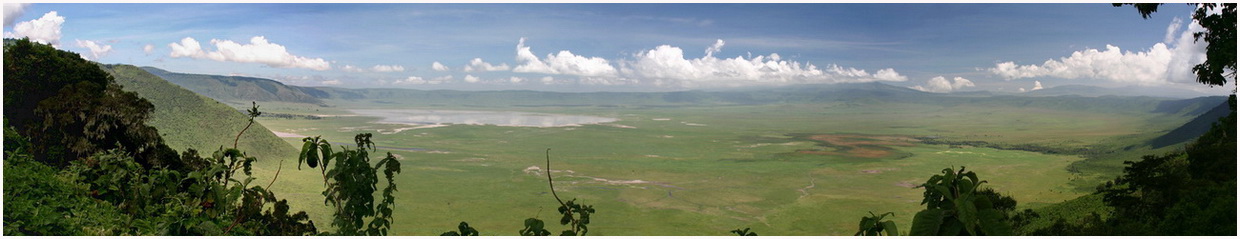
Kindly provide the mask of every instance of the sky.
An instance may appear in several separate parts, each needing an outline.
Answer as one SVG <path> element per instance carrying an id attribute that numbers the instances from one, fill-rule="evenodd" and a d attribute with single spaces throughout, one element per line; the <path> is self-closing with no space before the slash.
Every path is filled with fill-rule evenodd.
<path id="1" fill-rule="evenodd" d="M 859 82 L 878 82 L 938 93 L 969 91 L 1024 92 L 1063 85 L 1132 86 L 1190 89 L 1206 95 L 1227 95 L 1234 87 L 1208 87 L 1196 82 L 1190 67 L 1204 60 L 1204 43 L 1196 43 L 1190 35 L 1201 28 L 1191 18 L 1193 6 L 1166 3 L 1150 19 L 1144 19 L 1131 7 L 1113 7 L 1108 3 L 1066 4 L 721 4 L 425 4 L 405 3 L 350 4 L 310 3 L 243 4 L 60 4 L 4 4 L 4 37 L 28 37 L 103 63 L 159 67 L 173 72 L 260 77 L 300 86 L 477 90 L 610 91 L 680 91 Z"/>

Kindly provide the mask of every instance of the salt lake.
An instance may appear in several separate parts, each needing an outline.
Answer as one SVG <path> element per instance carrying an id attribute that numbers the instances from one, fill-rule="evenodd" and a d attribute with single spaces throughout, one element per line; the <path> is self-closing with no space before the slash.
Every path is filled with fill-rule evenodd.
<path id="1" fill-rule="evenodd" d="M 380 117 L 378 123 L 420 125 L 431 125 L 454 124 L 511 126 L 516 127 L 552 127 L 575 126 L 612 122 L 618 120 L 614 118 L 591 116 L 556 114 L 504 111 L 478 111 L 444 110 L 402 109 L 355 109 L 350 111 L 362 116 Z"/>

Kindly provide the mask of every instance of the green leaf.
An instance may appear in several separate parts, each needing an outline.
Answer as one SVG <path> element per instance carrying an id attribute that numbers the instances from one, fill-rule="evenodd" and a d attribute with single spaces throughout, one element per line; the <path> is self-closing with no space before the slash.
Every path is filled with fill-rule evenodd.
<path id="1" fill-rule="evenodd" d="M 939 234 L 939 228 L 943 221 L 943 210 L 939 209 L 927 209 L 919 212 L 915 215 L 910 230 L 910 236 L 931 236 Z"/>
<path id="2" fill-rule="evenodd" d="M 299 155 L 299 156 L 298 168 L 300 171 L 302 163 L 307 159 L 307 154 L 311 149 L 314 145 L 309 141 L 302 140 L 306 142 L 304 143 L 300 154 Z"/>
<path id="3" fill-rule="evenodd" d="M 973 192 L 974 184 L 972 181 L 966 180 L 959 180 L 956 185 L 957 191 L 963 197 L 964 194 L 972 194 Z"/>
<path id="4" fill-rule="evenodd" d="M 977 225 L 977 210 L 978 210 L 974 204 L 973 194 L 962 194 L 960 199 L 955 202 L 957 219 L 963 224 L 965 230 L 971 235 L 978 235 L 975 229 Z"/>
<path id="5" fill-rule="evenodd" d="M 865 231 L 874 225 L 876 218 L 870 217 L 864 217 L 860 220 L 859 225 L 859 230 L 858 235 L 862 234 L 860 233 L 864 231 Z"/>
<path id="6" fill-rule="evenodd" d="M 949 200 L 955 200 L 955 197 L 950 191 L 947 187 L 940 185 L 931 185 L 929 186 L 938 192 L 945 198 Z"/>
<path id="7" fill-rule="evenodd" d="M 887 232 L 887 235 L 892 236 L 898 236 L 900 235 L 896 225 L 893 221 L 888 220 L 883 222 L 882 223 L 883 230 Z"/>
<path id="8" fill-rule="evenodd" d="M 576 233 L 571 230 L 565 230 L 558 236 L 576 236 Z"/>
<path id="9" fill-rule="evenodd" d="M 951 219 L 947 219 L 949 220 L 945 220 L 944 224 L 939 228 L 938 236 L 959 236 L 965 226 L 957 220 Z"/>
<path id="10" fill-rule="evenodd" d="M 988 236 L 1009 236 L 1013 234 L 1010 225 L 1005 222 L 1003 213 L 995 209 L 984 209 L 978 211 L 978 217 L 980 229 Z"/>
<path id="11" fill-rule="evenodd" d="M 572 221 L 572 219 L 571 214 L 566 214 L 568 213 L 564 214 L 560 221 L 561 226 L 562 225 L 566 225 Z"/>

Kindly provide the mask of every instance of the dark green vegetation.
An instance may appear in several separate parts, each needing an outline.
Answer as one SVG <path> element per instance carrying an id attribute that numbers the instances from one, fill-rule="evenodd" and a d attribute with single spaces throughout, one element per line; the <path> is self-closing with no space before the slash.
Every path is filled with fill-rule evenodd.
<path id="1" fill-rule="evenodd" d="M 987 192 L 978 189 L 987 181 L 980 180 L 975 172 L 966 172 L 962 166 L 958 172 L 948 168 L 943 170 L 944 175 L 934 175 L 925 183 L 921 185 L 925 190 L 922 202 L 927 208 L 915 214 L 910 231 L 910 235 L 919 236 L 969 236 L 973 235 L 992 236 L 999 236 L 1012 235 L 1010 225 L 1006 223 L 1007 213 L 1015 207 L 1015 201 L 1007 198 L 1010 203 L 1004 203 L 1002 197 L 992 191 Z"/>
<path id="2" fill-rule="evenodd" d="M 306 212 L 291 213 L 289 203 L 262 186 L 254 185 L 253 167 L 258 159 L 235 147 L 260 113 L 256 105 L 250 110 L 246 125 L 238 132 L 210 132 L 233 137 L 233 148 L 222 146 L 208 157 L 200 157 L 195 149 L 189 148 L 180 154 L 166 145 L 155 128 L 145 124 L 155 105 L 116 84 L 110 73 L 74 54 L 23 39 L 5 41 L 4 52 L 5 62 L 5 189 L 4 235 L 312 235 L 320 233 Z M 392 175 L 399 172 L 399 164 L 389 157 L 381 162 L 387 177 L 389 187 L 378 207 L 369 209 L 353 206 L 344 206 L 336 215 L 351 215 L 356 218 L 374 217 L 365 234 L 385 234 L 390 225 L 394 186 Z M 360 154 L 346 149 L 336 167 L 356 170 L 338 173 L 351 178 L 377 177 L 376 169 L 371 169 L 363 149 Z M 328 200 L 345 205 L 371 205 L 374 189 L 364 192 L 351 188 L 360 185 L 346 184 L 346 190 L 329 188 Z M 359 136 L 358 142 L 369 142 L 369 134 Z M 340 230 L 339 234 L 359 234 L 354 231 Z M 356 229 L 334 223 L 340 229 Z M 240 114 L 231 109 L 221 114 Z M 114 73 L 117 67 L 104 67 Z"/>
<path id="3" fill-rule="evenodd" d="M 396 202 L 393 194 L 396 190 L 396 185 L 392 176 L 401 172 L 401 165 L 391 153 L 371 166 L 368 149 L 374 150 L 375 146 L 371 139 L 372 135 L 368 133 L 355 135 L 356 149 L 350 149 L 341 145 L 341 151 L 333 153 L 330 143 L 317 137 L 303 139 L 304 143 L 299 158 L 298 168 L 303 162 L 311 168 L 319 168 L 322 176 L 325 188 L 323 192 L 325 205 L 329 203 L 336 208 L 332 225 L 337 228 L 339 234 L 349 236 L 367 235 L 374 236 L 387 235 L 391 227 L 393 208 Z M 378 175 L 381 167 L 386 179 L 386 186 L 382 192 L 383 199 L 378 205 L 374 204 L 374 193 L 379 182 Z M 370 219 L 370 223 L 363 223 L 366 218 Z"/>
<path id="4" fill-rule="evenodd" d="M 94 153 L 111 149 L 124 148 L 139 153 L 133 156 L 146 167 L 162 166 L 177 169 L 185 167 L 179 160 L 166 160 L 176 157 L 176 152 L 164 145 L 155 128 L 145 125 L 152 106 L 150 102 L 112 83 L 112 78 L 92 63 L 80 59 L 75 53 L 62 51 L 25 41 L 5 41 L 5 91 L 4 96 L 5 122 L 31 141 L 32 152 L 45 152 L 33 155 L 36 161 L 57 167 L 64 167 L 77 158 L 89 156 Z"/>
<path id="5" fill-rule="evenodd" d="M 860 222 L 858 232 L 853 236 L 897 236 L 901 235 L 898 228 L 894 222 L 890 220 L 882 221 L 887 216 L 894 216 L 894 213 L 889 212 L 879 215 L 875 215 L 870 211 L 871 216 L 863 217 Z M 742 234 L 739 231 L 738 234 Z"/>

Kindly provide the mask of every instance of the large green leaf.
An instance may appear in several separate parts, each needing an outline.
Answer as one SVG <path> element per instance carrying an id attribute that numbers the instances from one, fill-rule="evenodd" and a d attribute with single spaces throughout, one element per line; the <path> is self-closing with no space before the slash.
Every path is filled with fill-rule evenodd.
<path id="1" fill-rule="evenodd" d="M 974 204 L 974 196 L 971 192 L 962 194 L 954 203 L 956 207 L 956 216 L 963 225 L 965 230 L 971 235 L 978 235 L 974 228 L 977 226 L 977 208 Z"/>
<path id="2" fill-rule="evenodd" d="M 859 223 L 859 230 L 856 236 L 859 236 L 863 234 L 868 229 L 873 226 L 877 218 L 869 217 L 862 217 L 861 221 Z"/>
<path id="3" fill-rule="evenodd" d="M 943 220 L 943 215 L 944 211 L 940 209 L 927 209 L 919 212 L 915 215 L 911 226 L 909 235 L 914 236 L 931 236 L 939 234 L 939 227 Z"/>
<path id="4" fill-rule="evenodd" d="M 312 149 L 313 145 L 310 141 L 304 140 L 302 141 L 306 141 L 304 143 L 301 152 L 299 156 L 298 168 L 300 171 L 302 163 L 306 160 L 307 156 L 307 154 Z"/>
<path id="5" fill-rule="evenodd" d="M 882 223 L 883 230 L 887 232 L 887 235 L 892 236 L 898 236 L 900 235 L 898 229 L 896 225 L 893 221 L 888 220 L 883 222 Z"/>
<path id="6" fill-rule="evenodd" d="M 958 221 L 958 219 L 954 217 L 947 217 L 944 219 L 944 223 L 939 229 L 938 236 L 957 236 L 961 235 L 964 228 L 964 225 Z"/>
<path id="7" fill-rule="evenodd" d="M 1008 236 L 1012 235 L 1012 230 L 1009 224 L 1004 221 L 1003 213 L 995 209 L 984 209 L 978 211 L 978 217 L 980 229 L 988 236 Z"/>

